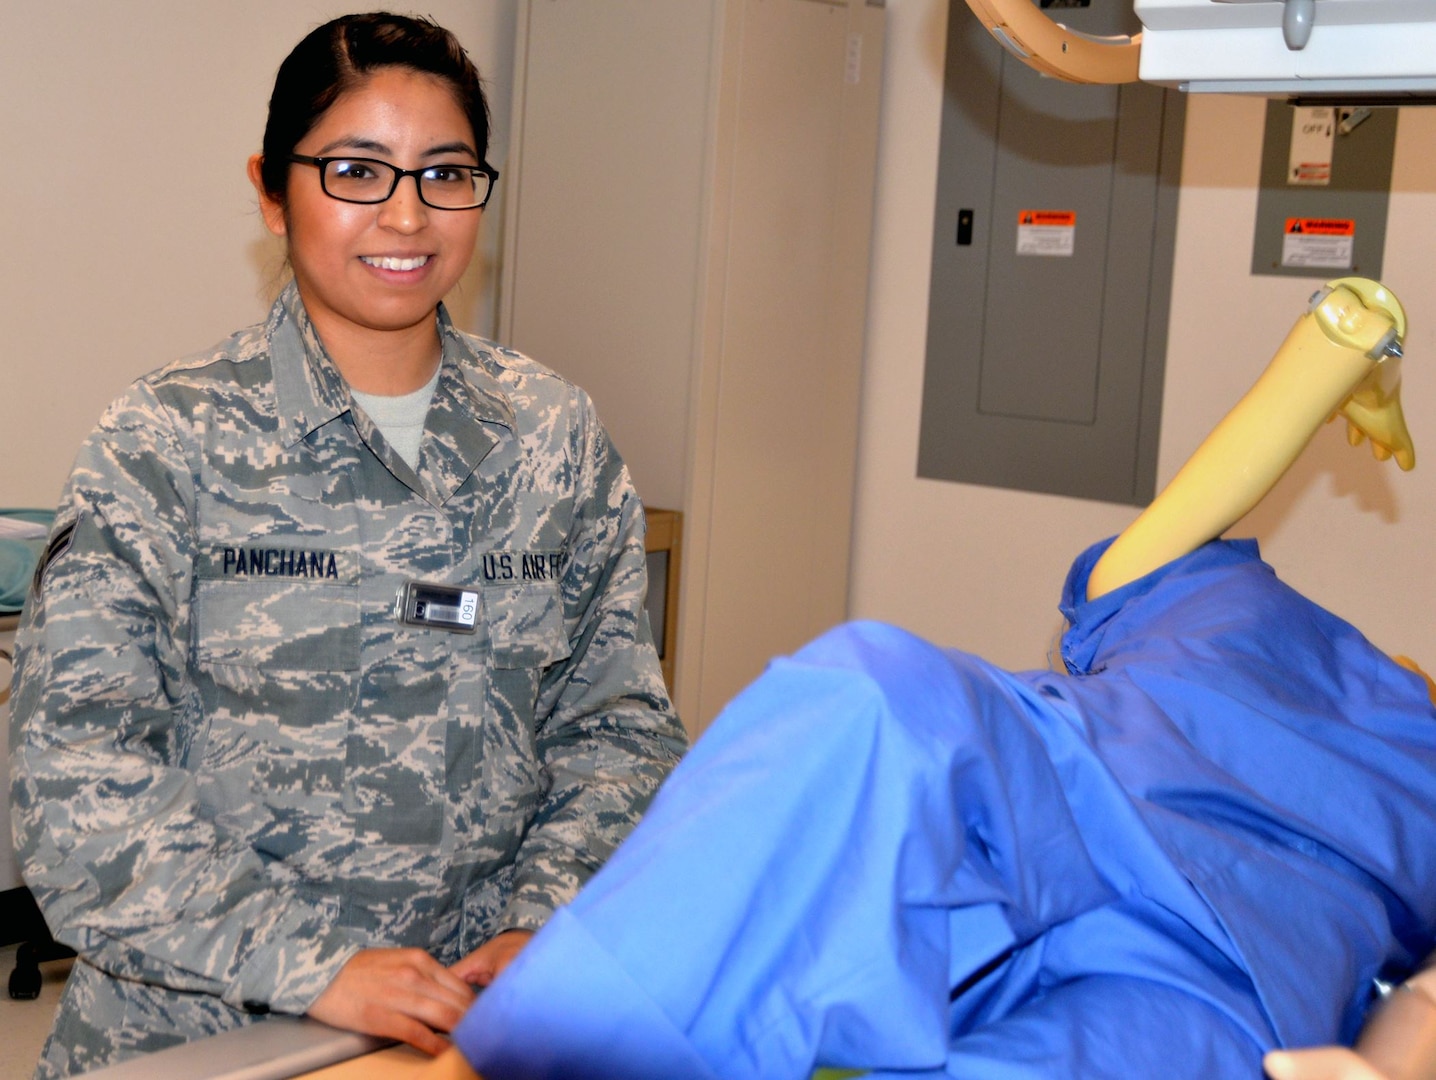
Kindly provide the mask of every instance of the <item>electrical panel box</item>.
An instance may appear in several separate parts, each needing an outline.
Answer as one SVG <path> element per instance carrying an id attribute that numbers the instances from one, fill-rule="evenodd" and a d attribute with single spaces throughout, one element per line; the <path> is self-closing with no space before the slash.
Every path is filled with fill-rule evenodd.
<path id="1" fill-rule="evenodd" d="M 1381 277 L 1399 109 L 1392 107 L 1342 106 L 1294 106 L 1274 99 L 1266 104 L 1261 173 L 1251 270 L 1253 274 L 1323 278 L 1354 274 L 1377 279 Z"/>
<path id="2" fill-rule="evenodd" d="M 1142 505 L 1154 494 L 1184 109 L 1181 93 L 1144 84 L 1113 86 L 1076 85 L 1042 77 L 998 47 L 961 0 L 950 11 L 918 474 L 925 477 Z M 1092 35 L 1134 32 L 1130 5 L 1113 0 L 1068 1 L 1061 21 Z"/>

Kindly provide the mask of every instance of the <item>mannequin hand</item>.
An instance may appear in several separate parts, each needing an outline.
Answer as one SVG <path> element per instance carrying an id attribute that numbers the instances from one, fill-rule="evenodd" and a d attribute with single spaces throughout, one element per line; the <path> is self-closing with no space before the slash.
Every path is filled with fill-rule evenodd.
<path id="1" fill-rule="evenodd" d="M 441 1054 L 450 1045 L 438 1032 L 451 1032 L 475 996 L 469 984 L 420 949 L 378 948 L 363 950 L 350 959 L 307 1012 L 309 1016 L 338 1028 L 399 1040 L 430 1054 Z"/>
<path id="2" fill-rule="evenodd" d="M 1436 981 L 1436 969 L 1427 967 L 1390 993 L 1372 1009 L 1353 1050 L 1330 1046 L 1292 1052 L 1272 1052 L 1263 1061 L 1271 1080 L 1433 1080 L 1436 1076 L 1436 999 L 1430 995 L 1430 984 Z"/>
<path id="3" fill-rule="evenodd" d="M 1415 465 L 1414 447 L 1406 425 L 1400 399 L 1400 373 L 1395 358 L 1388 358 L 1375 365 L 1338 411 L 1346 418 L 1349 445 L 1357 446 L 1366 438 L 1370 438 L 1373 453 L 1379 461 L 1395 456 L 1400 469 L 1409 470 Z"/>
<path id="4" fill-rule="evenodd" d="M 1384 1076 L 1349 1048 L 1331 1046 L 1295 1051 L 1275 1051 L 1267 1054 L 1263 1062 L 1266 1075 L 1273 1080 L 1384 1080 Z"/>
<path id="5" fill-rule="evenodd" d="M 510 930 L 497 935 L 451 967 L 450 972 L 467 983 L 481 987 L 487 987 L 534 936 L 532 931 Z"/>

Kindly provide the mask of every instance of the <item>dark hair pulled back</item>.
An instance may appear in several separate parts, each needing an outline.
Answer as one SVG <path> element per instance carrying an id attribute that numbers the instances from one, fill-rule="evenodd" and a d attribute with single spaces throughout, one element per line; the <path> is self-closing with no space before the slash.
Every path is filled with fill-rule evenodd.
<path id="1" fill-rule="evenodd" d="M 381 67 L 398 66 L 433 75 L 447 82 L 471 125 L 481 161 L 486 157 L 489 132 L 489 112 L 479 73 L 454 35 L 430 20 L 380 12 L 346 15 L 319 26 L 298 43 L 279 68 L 270 101 L 262 148 L 261 178 L 268 195 L 282 203 L 286 199 L 290 153 L 336 100 Z"/>

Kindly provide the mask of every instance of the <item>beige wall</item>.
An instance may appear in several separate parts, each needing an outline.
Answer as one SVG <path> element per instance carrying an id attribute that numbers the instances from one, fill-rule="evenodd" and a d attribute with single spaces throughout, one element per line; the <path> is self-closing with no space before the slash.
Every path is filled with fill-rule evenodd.
<path id="1" fill-rule="evenodd" d="M 946 0 L 898 0 L 889 4 L 885 91 L 853 575 L 850 613 L 895 621 L 936 640 L 978 652 L 1008 667 L 1040 666 L 1060 622 L 1055 603 L 1070 560 L 1086 543 L 1117 532 L 1135 515 L 1131 508 L 915 478 L 924 352 Z M 1407 475 L 1347 449 L 1338 428 L 1326 428 L 1270 498 L 1232 535 L 1256 535 L 1281 576 L 1361 627 L 1379 645 L 1436 664 L 1436 564 L 1429 553 L 1436 526 L 1436 269 L 1436 110 L 1408 109 L 1401 115 L 1384 276 L 1411 314 L 1404 399 L 1423 464 Z M 1264 105 L 1256 99 L 1193 97 L 1189 106 L 1158 479 L 1163 483 L 1261 370 L 1319 281 L 1249 276 Z"/>
<path id="2" fill-rule="evenodd" d="M 259 147 L 273 72 L 293 44 L 318 22 L 360 6 L 329 0 L 247 0 L 243 3 L 198 3 L 182 0 L 0 0 L 0 139 L 10 164 L 0 172 L 0 197 L 5 255 L 0 260 L 0 505 L 54 506 L 77 446 L 107 403 L 132 379 L 262 317 L 282 269 L 282 253 L 263 228 L 244 171 L 246 157 Z M 456 32 L 490 81 L 498 140 L 493 159 L 502 168 L 511 81 L 514 0 L 426 0 L 420 8 Z M 498 215 L 491 214 L 483 253 L 453 299 L 456 319 L 483 333 L 491 326 Z"/>

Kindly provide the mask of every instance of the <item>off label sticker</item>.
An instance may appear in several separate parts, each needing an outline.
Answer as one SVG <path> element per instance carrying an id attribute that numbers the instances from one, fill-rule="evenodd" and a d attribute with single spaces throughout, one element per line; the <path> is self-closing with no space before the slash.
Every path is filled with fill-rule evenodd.
<path id="1" fill-rule="evenodd" d="M 1076 212 L 1064 210 L 1020 210 L 1018 217 L 1016 254 L 1020 255 L 1070 257 L 1075 249 L 1075 234 Z"/>
<path id="2" fill-rule="evenodd" d="M 1334 137 L 1337 121 L 1334 107 L 1294 107 L 1292 111 L 1292 129 L 1287 177 L 1287 184 L 1302 186 L 1326 186 L 1330 185 Z"/>
<path id="3" fill-rule="evenodd" d="M 1351 269 L 1354 249 L 1355 221 L 1350 219 L 1316 218 L 1288 218 L 1285 225 L 1281 263 L 1285 267 L 1322 269 Z"/>

